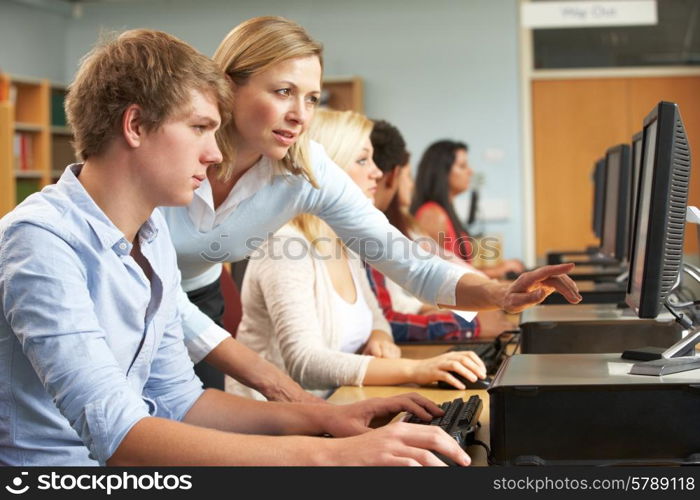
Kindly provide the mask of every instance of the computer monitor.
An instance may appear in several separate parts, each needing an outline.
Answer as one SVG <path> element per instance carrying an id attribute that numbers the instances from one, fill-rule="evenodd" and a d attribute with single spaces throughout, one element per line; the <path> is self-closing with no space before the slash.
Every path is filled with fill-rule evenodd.
<path id="1" fill-rule="evenodd" d="M 632 136 L 631 157 L 631 171 L 630 176 L 631 182 L 628 224 L 628 236 L 626 261 L 630 262 L 630 257 L 632 245 L 632 239 L 634 234 L 635 214 L 637 198 L 637 192 L 639 184 L 639 176 L 641 169 L 642 145 L 643 132 L 640 131 Z"/>
<path id="2" fill-rule="evenodd" d="M 605 158 L 601 158 L 595 162 L 592 179 L 594 186 L 593 209 L 592 228 L 595 235 L 600 241 L 602 237 L 603 206 L 604 202 L 605 176 Z"/>
<path id="3" fill-rule="evenodd" d="M 626 144 L 620 144 L 607 150 L 605 158 L 605 176 L 604 205 L 602 221 L 601 255 L 621 261 L 627 256 L 627 242 L 629 211 L 630 179 L 630 146 Z"/>
<path id="4" fill-rule="evenodd" d="M 684 238 L 685 219 L 688 194 L 691 159 L 689 145 L 677 104 L 662 101 L 644 118 L 642 155 L 631 256 L 626 302 L 640 318 L 653 318 L 658 315 L 661 305 L 674 285 L 681 269 Z"/>

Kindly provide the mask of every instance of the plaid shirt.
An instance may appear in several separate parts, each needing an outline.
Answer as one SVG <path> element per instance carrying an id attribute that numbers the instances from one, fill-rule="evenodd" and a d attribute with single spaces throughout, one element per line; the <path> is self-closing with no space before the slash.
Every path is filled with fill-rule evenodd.
<path id="1" fill-rule="evenodd" d="M 479 331 L 478 320 L 469 322 L 450 311 L 438 312 L 427 314 L 404 314 L 393 309 L 391 297 L 387 288 L 384 275 L 377 270 L 370 266 L 366 266 L 368 279 L 386 318 L 391 325 L 393 338 L 397 342 L 404 342 L 434 340 L 454 341 L 476 337 Z"/>

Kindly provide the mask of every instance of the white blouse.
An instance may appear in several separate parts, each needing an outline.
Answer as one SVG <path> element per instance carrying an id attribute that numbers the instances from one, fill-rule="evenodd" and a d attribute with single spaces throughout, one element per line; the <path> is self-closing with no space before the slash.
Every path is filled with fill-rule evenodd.
<path id="1" fill-rule="evenodd" d="M 349 303 L 342 297 L 338 293 L 334 286 L 332 288 L 332 304 L 333 316 L 340 326 L 341 330 L 340 351 L 348 353 L 356 353 L 367 341 L 372 329 L 372 313 L 360 289 L 357 285 L 357 278 L 355 275 L 354 266 L 350 266 L 350 270 L 353 282 L 353 286 L 356 292 L 356 299 L 354 303 Z"/>

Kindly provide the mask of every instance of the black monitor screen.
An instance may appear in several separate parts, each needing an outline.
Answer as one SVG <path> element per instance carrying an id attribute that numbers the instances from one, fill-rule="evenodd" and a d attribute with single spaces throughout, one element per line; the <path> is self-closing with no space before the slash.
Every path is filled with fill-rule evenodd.
<path id="1" fill-rule="evenodd" d="M 597 238 L 602 238 L 603 211 L 605 179 L 605 158 L 601 158 L 595 162 L 592 178 L 594 186 L 593 208 L 592 227 L 594 233 Z"/>
<path id="2" fill-rule="evenodd" d="M 629 263 L 630 258 L 630 254 L 632 247 L 632 240 L 634 233 L 634 229 L 637 198 L 641 168 L 643 142 L 642 141 L 643 133 L 640 131 L 632 137 L 632 145 L 631 152 L 632 156 L 630 177 L 631 181 L 630 185 L 628 227 L 628 235 L 626 259 Z"/>
<path id="3" fill-rule="evenodd" d="M 630 273 L 626 302 L 641 318 L 653 318 L 658 315 L 661 305 L 673 287 L 679 275 L 682 263 L 685 218 L 690 178 L 690 151 L 685 130 L 677 105 L 667 102 L 660 102 L 644 120 L 641 169 L 631 254 Z"/>
<path id="4" fill-rule="evenodd" d="M 632 141 L 632 160 L 631 185 L 632 187 L 630 195 L 630 212 L 633 216 L 636 205 L 638 186 L 639 188 L 639 177 L 641 169 L 642 153 L 643 142 L 642 141 L 642 131 L 633 136 Z M 634 222 L 633 217 L 630 217 L 630 226 L 633 226 Z"/>
<path id="5" fill-rule="evenodd" d="M 638 204 L 636 225 L 634 258 L 630 268 L 631 299 L 635 304 L 639 304 L 644 270 L 650 211 L 652 188 L 652 181 L 654 170 L 654 155 L 656 144 L 656 136 L 657 122 L 655 119 L 644 131 L 645 138 L 642 169 L 640 173 L 641 178 L 638 195 Z"/>
<path id="6" fill-rule="evenodd" d="M 629 169 L 630 147 L 624 144 L 609 149 L 606 153 L 605 182 L 605 188 L 601 250 L 604 255 L 621 261 L 626 255 L 628 223 L 630 182 Z"/>

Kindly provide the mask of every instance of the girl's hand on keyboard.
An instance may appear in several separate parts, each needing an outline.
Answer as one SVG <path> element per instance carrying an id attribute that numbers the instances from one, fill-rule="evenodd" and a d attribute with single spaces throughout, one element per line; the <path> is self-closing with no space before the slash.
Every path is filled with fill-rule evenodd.
<path id="1" fill-rule="evenodd" d="M 346 439 L 328 440 L 329 454 L 331 465 L 395 466 L 442 466 L 447 465 L 435 455 L 436 452 L 460 465 L 467 466 L 472 462 L 470 458 L 457 442 L 439 427 L 401 422 L 397 422 L 361 435 Z"/>
<path id="2" fill-rule="evenodd" d="M 448 383 L 458 389 L 462 390 L 466 387 L 450 372 L 454 372 L 473 382 L 486 377 L 486 369 L 484 363 L 474 352 L 468 351 L 457 351 L 453 352 L 448 352 L 438 356 L 421 360 L 414 360 L 413 377 L 414 382 L 424 385 L 439 381 L 443 381 Z"/>

